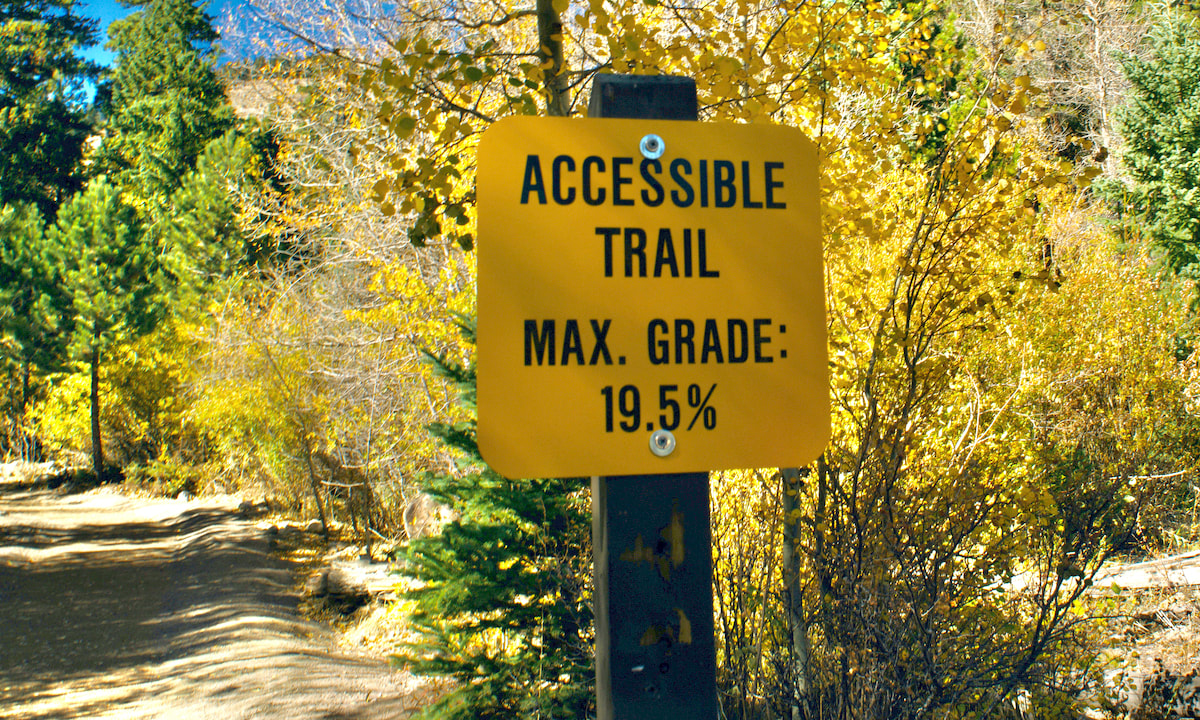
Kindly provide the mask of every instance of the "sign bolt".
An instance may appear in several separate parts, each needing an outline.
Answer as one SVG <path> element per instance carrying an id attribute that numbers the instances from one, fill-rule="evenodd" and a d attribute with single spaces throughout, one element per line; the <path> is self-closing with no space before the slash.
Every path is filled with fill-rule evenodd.
<path id="1" fill-rule="evenodd" d="M 655 455 L 661 457 L 665 457 L 671 454 L 674 450 L 676 446 L 676 438 L 670 430 L 660 429 L 651 434 L 649 443 L 651 452 Z"/>
<path id="2" fill-rule="evenodd" d="M 655 134 L 647 134 L 640 140 L 640 150 L 645 158 L 653 160 L 660 158 L 665 153 L 665 143 L 661 137 Z"/>

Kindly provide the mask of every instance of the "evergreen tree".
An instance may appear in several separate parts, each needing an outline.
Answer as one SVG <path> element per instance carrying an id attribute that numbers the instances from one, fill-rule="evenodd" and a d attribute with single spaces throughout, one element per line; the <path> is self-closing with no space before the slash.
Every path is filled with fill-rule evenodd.
<path id="1" fill-rule="evenodd" d="M 100 371 L 105 351 L 118 339 L 137 336 L 148 331 L 157 318 L 156 291 L 153 282 L 154 255 L 142 239 L 142 227 L 134 210 L 123 202 L 117 188 L 101 176 L 63 206 L 56 225 L 50 232 L 65 288 L 70 298 L 73 321 L 70 351 L 75 359 L 88 365 L 91 376 L 90 408 L 93 468 L 98 478 L 104 474 L 104 457 L 100 429 Z"/>
<path id="2" fill-rule="evenodd" d="M 94 67 L 76 54 L 80 48 L 95 44 L 97 23 L 74 14 L 74 0 L 0 0 L 0 205 L 17 202 L 34 202 L 45 217 L 53 218 L 61 201 L 74 193 L 81 186 L 80 159 L 90 130 L 83 81 L 94 73 Z"/>
<path id="3" fill-rule="evenodd" d="M 1170 270 L 1200 282 L 1200 35 L 1194 22 L 1171 10 L 1149 34 L 1150 54 L 1147 60 L 1129 57 L 1122 60 L 1132 87 L 1130 101 L 1117 115 L 1127 142 L 1124 163 L 1131 179 L 1126 194 L 1132 209 L 1143 216 L 1151 237 L 1161 250 Z"/>
<path id="4" fill-rule="evenodd" d="M 234 116 L 214 67 L 212 44 L 218 37 L 206 12 L 189 0 L 147 0 L 138 11 L 110 25 L 108 47 L 118 53 L 111 79 L 108 128 L 102 151 L 103 166 L 138 205 L 143 216 L 157 212 L 179 186 L 183 177 L 192 170 L 207 144 L 234 126 Z"/>
<path id="5" fill-rule="evenodd" d="M 44 371 L 57 368 L 65 353 L 64 335 L 61 331 L 66 313 L 65 298 L 57 281 L 56 263 L 47 242 L 43 219 L 35 206 L 30 204 L 0 206 L 0 363 L 8 381 L 4 410 L 9 422 L 5 435 L 6 451 L 15 451 L 24 458 L 31 459 L 37 455 L 36 443 L 25 427 L 26 410 L 36 393 L 35 370 Z"/>
<path id="6" fill-rule="evenodd" d="M 592 614 L 590 604 L 590 506 L 586 481 L 579 479 L 508 480 L 486 467 L 476 447 L 474 424 L 433 426 L 434 433 L 462 453 L 459 471 L 428 476 L 425 491 L 460 515 L 438 534 L 409 542 L 406 573 L 418 582 L 406 596 L 416 602 L 411 621 L 422 638 L 397 659 L 422 675 L 448 676 L 459 681 L 455 688 L 424 712 L 426 717 L 447 720 L 533 718 L 584 718 L 592 711 L 594 690 Z M 435 360 L 442 373 L 459 384 L 465 404 L 474 405 L 475 371 Z"/>
<path id="7" fill-rule="evenodd" d="M 251 145 L 235 132 L 231 131 L 209 144 L 197 162 L 196 169 L 184 176 L 170 200 L 171 213 L 157 218 L 151 230 L 159 247 L 164 284 L 169 286 L 179 308 L 191 307 L 214 291 L 214 285 L 229 276 L 250 255 L 232 192 L 253 174 L 255 160 Z"/>

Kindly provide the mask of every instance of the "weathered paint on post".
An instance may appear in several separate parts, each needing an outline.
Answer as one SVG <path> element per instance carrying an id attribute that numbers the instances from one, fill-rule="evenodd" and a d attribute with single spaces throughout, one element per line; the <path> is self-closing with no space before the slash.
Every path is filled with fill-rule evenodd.
<path id="1" fill-rule="evenodd" d="M 593 536 L 596 578 L 595 611 L 596 618 L 597 716 L 600 720 L 693 720 L 717 717 L 708 475 L 703 473 L 668 475 L 599 477 L 593 479 Z"/>
<path id="2" fill-rule="evenodd" d="M 592 480 L 597 692 L 597 720 L 708 720 L 718 717 L 715 671 L 709 483 L 707 472 L 665 475 L 597 477 Z M 589 106 L 589 117 L 683 120 L 697 120 L 696 87 L 690 78 L 609 75 L 596 77 Z"/>

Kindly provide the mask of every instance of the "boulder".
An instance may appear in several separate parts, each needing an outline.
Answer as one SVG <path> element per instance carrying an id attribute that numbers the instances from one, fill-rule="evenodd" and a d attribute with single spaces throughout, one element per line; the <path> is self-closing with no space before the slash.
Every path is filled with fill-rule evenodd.
<path id="1" fill-rule="evenodd" d="M 367 584 L 364 578 L 342 567 L 334 565 L 322 569 L 310 577 L 306 583 L 306 592 L 315 599 L 322 600 L 330 607 L 343 615 L 349 615 L 372 599 Z"/>
<path id="2" fill-rule="evenodd" d="M 392 573 L 392 567 L 387 563 L 378 563 L 358 558 L 358 560 L 334 560 L 327 566 L 310 576 L 306 583 L 306 594 L 344 615 L 348 615 L 375 598 L 386 599 L 395 599 L 396 578 Z"/>

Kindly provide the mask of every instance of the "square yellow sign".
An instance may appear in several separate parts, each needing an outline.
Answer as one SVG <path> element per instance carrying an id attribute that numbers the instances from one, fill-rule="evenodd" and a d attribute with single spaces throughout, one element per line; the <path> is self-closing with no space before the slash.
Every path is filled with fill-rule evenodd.
<path id="1" fill-rule="evenodd" d="M 816 147 L 798 130 L 786 127 L 649 120 L 512 117 L 495 123 L 483 136 L 478 155 L 478 348 L 477 375 L 478 443 L 486 462 L 507 477 L 649 474 L 802 465 L 820 454 L 830 435 L 826 329 Z"/>

